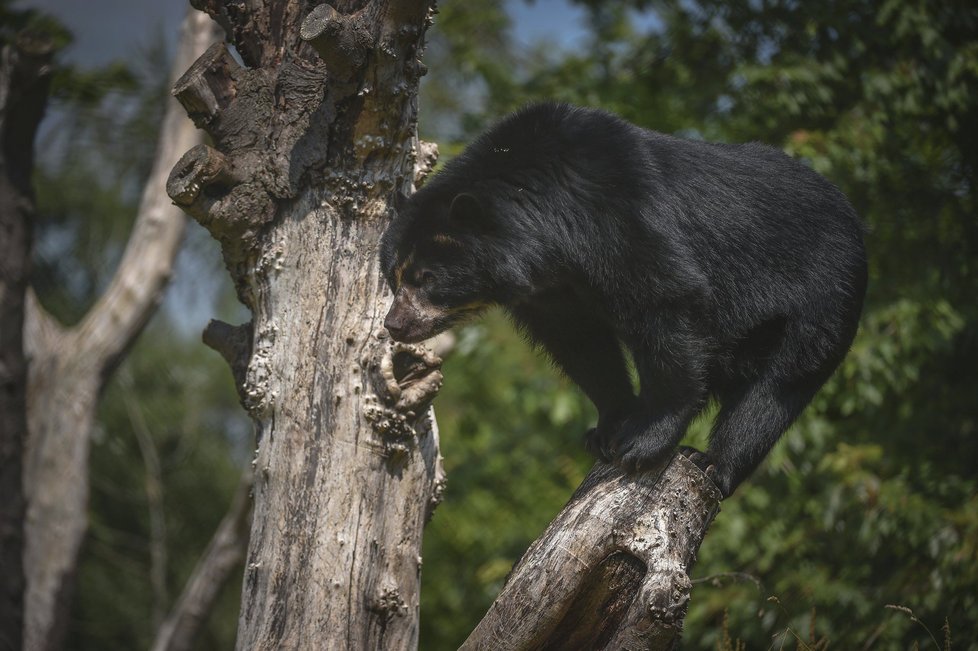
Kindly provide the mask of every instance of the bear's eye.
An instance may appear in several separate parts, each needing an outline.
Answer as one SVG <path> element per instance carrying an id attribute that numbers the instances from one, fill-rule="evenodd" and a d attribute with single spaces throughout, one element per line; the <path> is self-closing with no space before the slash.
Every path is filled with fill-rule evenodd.
<path id="1" fill-rule="evenodd" d="M 420 270 L 417 275 L 417 283 L 419 287 L 423 287 L 432 283 L 435 279 L 435 274 L 429 270 Z"/>

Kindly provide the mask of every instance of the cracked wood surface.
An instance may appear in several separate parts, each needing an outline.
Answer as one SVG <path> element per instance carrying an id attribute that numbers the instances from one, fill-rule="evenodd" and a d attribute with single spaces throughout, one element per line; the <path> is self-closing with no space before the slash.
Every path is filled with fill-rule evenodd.
<path id="1" fill-rule="evenodd" d="M 400 194 L 411 192 L 416 168 L 430 167 L 433 153 L 429 148 L 418 165 L 416 130 L 417 84 L 423 69 L 418 59 L 430 18 L 427 0 L 336 1 L 327 6 L 287 0 L 194 0 L 225 28 L 244 65 L 237 63 L 223 44 L 212 47 L 177 81 L 173 93 L 213 144 L 188 153 L 174 168 L 167 185 L 172 197 L 218 240 L 240 300 L 252 311 L 252 321 L 239 327 L 214 323 L 205 334 L 206 343 L 229 360 L 245 408 L 256 423 L 257 440 L 252 528 L 245 566 L 237 645 L 238 649 L 359 648 L 407 649 L 417 646 L 421 531 L 443 486 L 436 430 L 428 404 L 440 385 L 439 359 L 420 349 L 394 351 L 381 324 L 390 296 L 379 272 L 376 247 Z"/>

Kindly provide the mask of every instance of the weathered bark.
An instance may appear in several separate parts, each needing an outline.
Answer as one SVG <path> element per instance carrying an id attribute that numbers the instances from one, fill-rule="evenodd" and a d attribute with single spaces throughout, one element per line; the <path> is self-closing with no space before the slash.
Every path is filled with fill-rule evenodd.
<path id="1" fill-rule="evenodd" d="M 30 269 L 31 234 L 34 211 L 34 197 L 30 181 L 33 164 L 33 141 L 46 104 L 50 78 L 50 60 L 54 49 L 49 41 L 24 35 L 0 51 L 0 577 L 0 650 L 21 648 L 24 588 L 23 551 L 23 525 L 25 509 L 22 474 L 24 446 L 27 437 L 26 404 L 27 366 L 23 346 L 24 304 Z"/>
<path id="2" fill-rule="evenodd" d="M 597 464 L 561 512 L 518 562 L 498 598 L 461 649 L 466 650 L 522 651 L 532 649 L 672 650 L 681 632 L 692 584 L 688 573 L 703 537 L 719 508 L 720 493 L 713 484 L 689 459 L 678 453 L 665 467 L 631 478 L 610 465 Z"/>
<path id="3" fill-rule="evenodd" d="M 229 509 L 222 520 L 203 555 L 188 580 L 181 595 L 173 609 L 157 632 L 151 651 L 191 651 L 213 605 L 232 572 L 243 560 L 247 547 L 249 518 L 251 503 L 250 492 L 252 484 L 252 473 L 250 469 L 243 473 Z"/>
<path id="4" fill-rule="evenodd" d="M 164 191 L 166 176 L 180 152 L 201 140 L 177 106 L 170 106 L 164 118 L 156 161 L 142 198 L 132 235 L 119 267 L 109 287 L 77 326 L 62 328 L 28 292 L 25 339 L 29 360 L 28 379 L 28 439 L 25 459 L 24 482 L 27 503 L 25 565 L 27 588 L 25 603 L 24 647 L 33 651 L 59 648 L 64 635 L 79 547 L 87 525 L 88 465 L 91 431 L 98 395 L 109 374 L 154 312 L 169 279 L 186 218 L 169 204 Z M 206 16 L 194 12 L 186 21 L 175 70 L 181 70 L 214 40 L 214 28 Z"/>
<path id="5" fill-rule="evenodd" d="M 212 48 L 175 84 L 174 93 L 197 124 L 211 135 L 215 146 L 189 152 L 173 170 L 168 187 L 171 196 L 218 239 L 241 301 L 253 311 L 253 322 L 234 328 L 221 323 L 209 327 L 204 339 L 231 363 L 244 404 L 258 427 L 253 525 L 245 570 L 237 645 L 239 649 L 358 648 L 412 649 L 417 641 L 421 532 L 442 487 L 437 437 L 427 405 L 440 385 L 439 359 L 416 346 L 392 346 L 381 326 L 389 296 L 378 268 L 376 246 L 398 196 L 412 191 L 416 159 L 416 94 L 423 68 L 417 58 L 429 20 L 429 0 L 340 0 L 311 9 L 298 0 L 194 0 L 229 31 L 246 67 L 240 67 L 221 44 Z"/>

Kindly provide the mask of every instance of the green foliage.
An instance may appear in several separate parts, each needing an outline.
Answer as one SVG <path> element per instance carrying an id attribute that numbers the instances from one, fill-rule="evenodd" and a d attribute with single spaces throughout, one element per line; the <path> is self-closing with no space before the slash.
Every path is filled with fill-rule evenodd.
<path id="1" fill-rule="evenodd" d="M 495 97 L 507 97 L 514 89 L 513 70 L 516 64 L 512 42 L 507 33 L 511 23 L 502 0 L 486 0 L 478 3 L 451 2 L 440 5 L 437 20 L 442 29 L 430 30 L 424 57 L 427 66 L 438 71 L 436 75 L 430 75 L 422 79 L 423 91 L 420 98 L 419 127 L 423 138 L 440 142 L 457 139 L 477 128 L 482 120 L 479 111 L 472 109 Z"/>
<path id="2" fill-rule="evenodd" d="M 848 359 L 761 469 L 725 504 L 701 549 L 695 575 L 718 578 L 696 583 L 683 647 L 726 648 L 743 639 L 749 648 L 780 644 L 842 648 L 941 648 L 919 621 L 936 631 L 946 619 L 959 648 L 978 649 L 978 480 L 975 475 L 978 378 L 978 225 L 975 194 L 978 177 L 978 8 L 962 2 L 732 2 L 716 0 L 615 3 L 586 1 L 591 43 L 579 51 L 508 53 L 519 65 L 498 95 L 489 90 L 481 105 L 467 107 L 472 129 L 530 99 L 552 97 L 608 108 L 640 124 L 682 135 L 732 141 L 758 140 L 781 146 L 833 180 L 849 195 L 867 224 L 872 282 L 861 329 Z M 439 401 L 443 446 L 449 467 L 449 496 L 426 533 L 422 649 L 453 649 L 490 604 L 501 569 L 483 577 L 477 568 L 513 561 L 556 511 L 574 489 L 573 474 L 553 476 L 571 453 L 579 476 L 589 465 L 573 449 L 588 420 L 561 423 L 538 419 L 552 405 L 581 396 L 546 387 L 555 377 L 546 364 L 511 346 L 502 352 L 491 343 L 505 340 L 495 320 L 481 329 L 491 356 L 463 354 L 446 366 L 446 387 Z M 478 440 L 481 464 L 493 464 L 492 453 L 508 457 L 500 476 L 481 476 L 457 461 L 473 453 Z M 452 538 L 479 541 L 443 567 L 448 529 Z M 553 446 L 552 457 L 526 458 L 529 435 L 549 441 L 533 443 L 535 450 Z M 690 438 L 702 445 L 709 418 L 696 423 Z M 913 610 L 913 619 L 887 607 L 890 603 Z"/>
<path id="3" fill-rule="evenodd" d="M 47 39 L 55 49 L 60 49 L 68 45 L 72 39 L 70 32 L 54 18 L 44 12 L 31 8 L 16 8 L 11 6 L 11 0 L 0 0 L 0 46 L 13 42 L 20 35 L 31 37 L 39 35 Z"/>

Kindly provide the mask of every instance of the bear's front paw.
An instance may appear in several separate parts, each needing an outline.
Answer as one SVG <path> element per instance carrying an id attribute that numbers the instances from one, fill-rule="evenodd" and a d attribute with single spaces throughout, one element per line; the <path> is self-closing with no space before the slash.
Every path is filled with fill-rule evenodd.
<path id="1" fill-rule="evenodd" d="M 713 456 L 689 446 L 680 446 L 679 451 L 697 466 L 719 489 L 723 498 L 729 497 L 738 482 L 726 466 L 717 463 Z"/>
<path id="2" fill-rule="evenodd" d="M 594 457 L 606 463 L 612 463 L 612 458 L 609 453 L 610 447 L 610 438 L 607 431 L 599 427 L 595 427 L 588 430 L 585 435 L 585 449 Z"/>
<path id="3" fill-rule="evenodd" d="M 585 448 L 592 455 L 598 459 L 607 463 L 613 463 L 615 457 L 614 452 L 615 444 L 626 421 L 629 410 L 626 408 L 617 410 L 607 410 L 600 413 L 597 426 L 588 430 L 585 436 Z"/>
<path id="4" fill-rule="evenodd" d="M 630 474 L 645 472 L 661 464 L 671 452 L 668 446 L 664 446 L 654 437 L 646 435 L 638 435 L 627 437 L 620 437 L 615 445 L 614 454 L 614 463 Z"/>
<path id="5" fill-rule="evenodd" d="M 616 432 L 611 447 L 611 453 L 614 463 L 629 473 L 639 473 L 648 471 L 660 465 L 673 454 L 677 437 L 673 434 L 671 421 L 662 417 L 655 418 L 640 412 L 631 414 Z"/>

